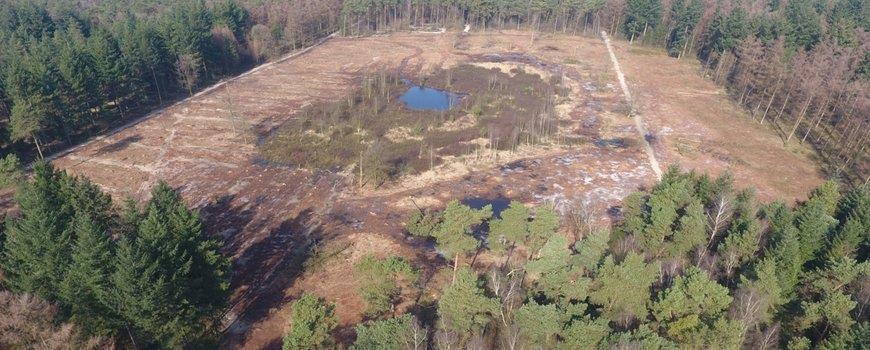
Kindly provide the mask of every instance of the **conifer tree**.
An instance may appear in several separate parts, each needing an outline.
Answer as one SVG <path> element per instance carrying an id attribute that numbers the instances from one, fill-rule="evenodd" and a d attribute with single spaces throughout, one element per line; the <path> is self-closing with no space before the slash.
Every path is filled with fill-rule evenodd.
<path id="1" fill-rule="evenodd" d="M 729 306 L 732 300 L 727 288 L 709 279 L 705 271 L 692 267 L 682 276 L 676 277 L 672 286 L 664 291 L 652 308 L 653 314 L 665 330 L 665 334 L 672 339 L 679 342 L 686 342 L 694 339 L 703 338 L 698 336 L 707 332 L 723 317 L 725 311 Z"/>
<path id="2" fill-rule="evenodd" d="M 597 269 L 603 258 L 606 254 L 608 246 L 607 244 L 611 233 L 605 230 L 601 230 L 594 232 L 575 244 L 574 249 L 577 253 L 574 258 L 577 264 L 588 271 L 593 272 Z"/>
<path id="3" fill-rule="evenodd" d="M 660 267 L 658 262 L 648 264 L 644 262 L 643 257 L 631 251 L 621 263 L 617 264 L 612 256 L 607 257 L 593 280 L 589 295 L 590 302 L 599 306 L 603 315 L 613 321 L 622 320 L 626 317 L 644 319 L 648 313 L 646 305 L 650 297 L 650 287 L 658 278 Z"/>
<path id="4" fill-rule="evenodd" d="M 683 256 L 706 242 L 706 219 L 703 205 L 700 200 L 694 199 L 683 209 L 683 213 L 679 220 L 678 227 L 673 238 L 673 243 L 669 245 L 669 255 L 672 257 L 678 257 Z"/>
<path id="5" fill-rule="evenodd" d="M 529 233 L 529 211 L 522 203 L 515 201 L 511 201 L 509 207 L 500 213 L 500 218 L 489 221 L 489 229 L 488 246 L 492 251 L 500 252 L 511 248 L 518 243 L 523 244 L 526 240 Z"/>
<path id="6" fill-rule="evenodd" d="M 83 212 L 76 213 L 74 224 L 76 240 L 73 247 L 72 260 L 69 270 L 60 286 L 60 297 L 68 307 L 73 321 L 82 326 L 88 334 L 109 334 L 118 328 L 119 322 L 118 318 L 113 312 L 109 295 L 111 287 L 109 279 L 113 258 L 112 243 L 106 232 L 90 217 Z"/>
<path id="7" fill-rule="evenodd" d="M 334 305 L 326 302 L 312 294 L 305 293 L 292 305 L 291 312 L 290 327 L 288 332 L 283 339 L 283 350 L 304 349 L 330 349 L 333 343 L 330 333 L 336 325 L 336 320 L 334 314 Z"/>
<path id="8" fill-rule="evenodd" d="M 64 279 L 71 257 L 71 244 L 74 238 L 69 225 L 70 213 L 63 210 L 65 201 L 60 195 L 59 175 L 48 162 L 39 162 L 34 167 L 34 179 L 25 183 L 16 195 L 16 201 L 19 205 L 20 216 L 7 220 L 6 236 L 3 251 L 2 265 L 5 275 L 5 284 L 14 291 L 33 293 L 47 300 L 56 300 L 58 296 L 57 288 Z"/>
<path id="9" fill-rule="evenodd" d="M 579 349 L 587 347 L 594 348 L 598 348 L 611 332 L 606 319 L 600 318 L 593 320 L 587 318 L 585 319 L 576 319 L 570 322 L 561 333 L 562 342 L 558 348 L 567 350 L 574 349 Z"/>
<path id="10" fill-rule="evenodd" d="M 187 208 L 177 192 L 163 182 L 159 182 L 152 191 L 152 198 L 147 204 L 136 235 L 122 238 L 119 244 L 117 263 L 113 279 L 117 293 L 115 297 L 121 314 L 137 329 L 165 346 L 175 347 L 184 345 L 208 335 L 216 326 L 228 292 L 228 261 L 218 253 L 219 242 L 203 235 L 199 215 Z"/>
<path id="11" fill-rule="evenodd" d="M 472 270 L 463 267 L 457 272 L 455 281 L 446 286 L 438 302 L 438 313 L 442 328 L 466 335 L 479 331 L 488 323 L 492 316 L 498 313 L 499 304 L 497 299 L 487 297 L 479 282 L 478 277 Z"/>
<path id="12" fill-rule="evenodd" d="M 405 314 L 398 317 L 383 320 L 371 321 L 360 324 L 355 327 L 356 333 L 356 340 L 353 345 L 352 349 L 357 350 L 404 350 L 408 349 L 415 350 L 427 349 L 427 332 L 419 323 L 415 317 L 409 314 Z"/>
<path id="13" fill-rule="evenodd" d="M 436 241 L 438 248 L 444 256 L 453 261 L 454 275 L 453 279 L 456 280 L 456 272 L 459 267 L 459 262 L 463 256 L 475 250 L 479 247 L 479 242 L 472 234 L 472 228 L 480 224 L 492 216 L 492 210 L 490 204 L 479 210 L 472 209 L 454 200 L 447 204 L 446 208 L 442 214 L 442 220 L 432 234 Z"/>
<path id="14" fill-rule="evenodd" d="M 402 286 L 413 283 L 417 278 L 418 274 L 417 270 L 404 259 L 397 257 L 391 257 L 383 259 L 379 259 L 369 253 L 353 266 L 361 286 L 358 292 L 360 296 L 368 305 L 367 314 L 376 315 L 390 310 L 401 291 Z"/>
<path id="15" fill-rule="evenodd" d="M 529 347 L 551 347 L 555 342 L 556 335 L 560 333 L 564 324 L 567 320 L 568 316 L 558 309 L 555 304 L 543 305 L 539 305 L 533 299 L 523 305 L 516 311 L 515 318 L 516 322 L 519 327 L 522 336 Z"/>
<path id="16" fill-rule="evenodd" d="M 538 259 L 528 262 L 525 267 L 528 273 L 528 278 L 532 283 L 532 289 L 548 300 L 563 303 L 582 301 L 586 298 L 590 280 L 582 275 L 583 271 L 581 267 L 572 265 L 571 252 L 567 245 L 567 241 L 562 234 L 554 234 L 542 248 Z"/>
<path id="17" fill-rule="evenodd" d="M 537 208 L 534 219 L 529 224 L 529 233 L 526 239 L 523 243 L 526 247 L 530 256 L 535 255 L 554 234 L 559 227 L 559 215 L 552 205 L 547 204 Z"/>

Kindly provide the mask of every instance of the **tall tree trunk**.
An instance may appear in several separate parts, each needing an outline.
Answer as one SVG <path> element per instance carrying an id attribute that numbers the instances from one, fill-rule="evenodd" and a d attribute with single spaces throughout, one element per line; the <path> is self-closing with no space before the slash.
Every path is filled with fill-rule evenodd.
<path id="1" fill-rule="evenodd" d="M 784 101 L 778 114 L 774 119 L 773 123 L 776 124 L 778 120 L 782 115 L 789 101 L 792 92 L 790 88 L 789 90 Z"/>
<path id="2" fill-rule="evenodd" d="M 815 130 L 818 126 L 826 113 L 827 107 L 828 107 L 829 99 L 826 99 L 822 106 L 819 110 L 819 115 L 817 116 L 816 121 L 813 127 L 811 128 L 807 128 L 807 130 L 801 141 L 802 143 L 805 142 L 805 141 L 809 134 L 811 130 Z"/>
<path id="3" fill-rule="evenodd" d="M 38 155 L 40 160 L 44 159 L 43 153 L 41 147 L 38 137 L 35 135 L 32 136 L 33 139 L 38 152 Z"/>
<path id="4" fill-rule="evenodd" d="M 779 82 L 780 81 L 778 81 L 774 91 L 773 92 L 770 98 L 766 108 L 760 121 L 760 124 L 763 124 L 766 117 L 771 107 L 777 93 L 780 87 Z"/>
<path id="5" fill-rule="evenodd" d="M 799 116 L 786 140 L 786 141 L 790 141 L 797 129 L 800 124 L 805 116 L 806 112 L 809 107 L 809 106 L 814 98 L 814 96 L 810 96 L 807 100 L 807 101 L 799 115 Z"/>

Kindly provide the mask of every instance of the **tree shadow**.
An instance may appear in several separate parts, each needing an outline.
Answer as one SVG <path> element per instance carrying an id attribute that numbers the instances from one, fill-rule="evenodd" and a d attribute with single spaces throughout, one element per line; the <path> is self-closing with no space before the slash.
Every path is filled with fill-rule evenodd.
<path id="1" fill-rule="evenodd" d="M 320 240 L 322 232 L 319 227 L 312 228 L 307 236 L 302 234 L 311 228 L 313 211 L 309 208 L 270 231 L 266 237 L 247 248 L 234 262 L 233 277 L 230 289 L 237 290 L 245 286 L 245 291 L 235 297 L 235 304 L 231 305 L 232 309 L 241 310 L 237 317 L 229 327 L 231 329 L 237 324 L 248 327 L 266 319 L 272 310 L 280 307 L 291 301 L 294 297 L 285 295 L 286 291 L 304 271 L 304 265 L 311 255 L 311 247 Z M 224 334 L 232 344 L 241 344 L 251 334 L 246 327 L 242 333 L 228 332 Z M 271 342 L 267 348 L 280 347 L 280 338 Z"/>
<path id="2" fill-rule="evenodd" d="M 96 151 L 96 155 L 103 155 L 120 151 L 125 149 L 134 143 L 141 141 L 143 137 L 137 134 L 138 135 L 129 136 L 122 139 L 118 141 L 102 147 Z"/>

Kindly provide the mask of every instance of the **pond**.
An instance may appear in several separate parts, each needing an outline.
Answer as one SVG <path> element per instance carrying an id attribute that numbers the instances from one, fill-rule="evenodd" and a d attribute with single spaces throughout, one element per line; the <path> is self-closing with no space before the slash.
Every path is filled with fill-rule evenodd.
<path id="1" fill-rule="evenodd" d="M 409 89 L 399 98 L 409 109 L 423 111 L 446 111 L 459 104 L 463 95 L 458 93 L 412 84 L 410 81 L 404 80 L 406 84 L 410 85 Z"/>
<path id="2" fill-rule="evenodd" d="M 470 208 L 479 210 L 488 205 L 492 205 L 493 217 L 500 218 L 500 213 L 510 206 L 510 200 L 501 196 L 493 198 L 473 197 L 466 198 L 460 201 L 461 203 L 470 207 Z"/>

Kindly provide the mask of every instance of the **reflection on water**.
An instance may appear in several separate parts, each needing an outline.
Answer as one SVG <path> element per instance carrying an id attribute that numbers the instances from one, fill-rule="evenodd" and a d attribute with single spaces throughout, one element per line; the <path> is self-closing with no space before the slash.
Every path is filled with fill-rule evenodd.
<path id="1" fill-rule="evenodd" d="M 410 85 L 409 89 L 399 98 L 409 108 L 413 110 L 446 111 L 457 105 L 460 101 L 463 95 L 457 93 L 413 84 L 407 80 L 403 80 L 406 84 Z"/>

